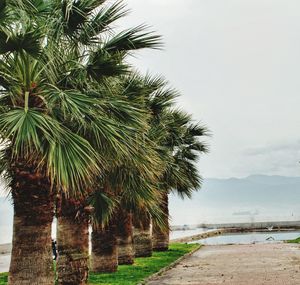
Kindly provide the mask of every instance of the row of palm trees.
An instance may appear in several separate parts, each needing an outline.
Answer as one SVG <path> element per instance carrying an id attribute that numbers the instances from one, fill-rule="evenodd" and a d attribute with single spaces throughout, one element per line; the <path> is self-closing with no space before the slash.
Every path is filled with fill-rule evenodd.
<path id="1" fill-rule="evenodd" d="M 51 251 L 51 225 L 55 214 L 57 218 L 57 240 L 59 257 L 56 268 L 58 284 L 86 284 L 89 270 L 88 234 L 89 224 L 93 225 L 91 269 L 96 272 L 114 272 L 119 264 L 133 264 L 135 256 L 150 256 L 153 250 L 167 250 L 169 239 L 168 193 L 175 191 L 182 197 L 190 197 L 192 192 L 200 187 L 201 179 L 195 165 L 200 153 L 207 152 L 207 147 L 199 138 L 207 135 L 207 129 L 192 121 L 192 117 L 176 107 L 175 102 L 178 94 L 163 78 L 138 74 L 126 60 L 136 50 L 148 48 L 157 49 L 161 47 L 161 38 L 149 31 L 145 25 L 115 33 L 115 22 L 128 13 L 122 2 L 110 2 L 103 0 L 0 0 L 0 9 L 0 171 L 6 182 L 12 198 L 14 209 L 13 245 L 8 284 L 21 285 L 49 285 L 55 283 Z"/>

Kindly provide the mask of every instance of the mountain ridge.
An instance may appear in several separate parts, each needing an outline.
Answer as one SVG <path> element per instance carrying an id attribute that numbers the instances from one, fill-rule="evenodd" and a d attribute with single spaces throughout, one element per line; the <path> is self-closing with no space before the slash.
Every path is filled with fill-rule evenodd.
<path id="1" fill-rule="evenodd" d="M 300 219 L 300 210 L 298 206 L 300 203 L 300 177 L 291 177 L 275 175 L 251 175 L 244 178 L 205 178 L 203 184 L 200 190 L 193 193 L 192 200 L 179 200 L 175 195 L 171 195 L 170 200 L 170 210 L 174 224 L 190 224 L 189 218 L 194 224 L 201 223 L 205 221 L 214 223 L 218 223 L 219 220 L 233 222 L 248 222 L 253 219 L 268 220 L 291 220 Z"/>

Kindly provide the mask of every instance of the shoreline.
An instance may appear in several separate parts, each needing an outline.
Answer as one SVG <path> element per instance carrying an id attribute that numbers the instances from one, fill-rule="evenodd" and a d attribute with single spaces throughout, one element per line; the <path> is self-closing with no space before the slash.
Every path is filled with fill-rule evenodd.
<path id="1" fill-rule="evenodd" d="M 267 230 L 262 228 L 219 228 L 221 229 L 212 230 L 210 231 L 197 234 L 174 239 L 170 240 L 170 243 L 185 243 L 192 242 L 197 240 L 204 239 L 208 238 L 225 234 L 236 233 L 238 233 L 267 232 Z M 0 256 L 10 255 L 12 248 L 12 244 L 10 243 L 6 243 L 4 244 L 0 244 Z M 275 228 L 269 233 L 276 232 L 292 232 L 299 231 L 299 228 L 283 227 L 279 228 Z"/>
<path id="2" fill-rule="evenodd" d="M 266 229 L 260 228 L 224 228 L 218 229 L 211 231 L 197 234 L 171 240 L 170 243 L 187 243 L 200 240 L 225 234 L 237 234 L 242 233 L 240 234 L 253 233 L 262 233 L 267 232 L 271 233 L 288 232 L 295 232 L 299 231 L 299 228 L 292 228 L 288 227 L 282 228 L 275 228 L 270 231 Z"/>

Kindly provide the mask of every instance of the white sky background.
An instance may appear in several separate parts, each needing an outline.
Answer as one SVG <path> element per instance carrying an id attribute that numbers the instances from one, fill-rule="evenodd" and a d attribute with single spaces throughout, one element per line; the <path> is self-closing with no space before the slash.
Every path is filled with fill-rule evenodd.
<path id="1" fill-rule="evenodd" d="M 154 74 L 162 74 L 171 82 L 172 86 L 179 89 L 182 94 L 179 104 L 186 110 L 193 113 L 195 119 L 204 122 L 214 134 L 210 141 L 211 153 L 203 158 L 199 164 L 200 169 L 204 177 L 239 177 L 254 174 L 259 174 L 300 176 L 300 91 L 300 2 L 296 0 L 152 0 L 125 0 L 132 12 L 122 23 L 124 27 L 145 23 L 150 25 L 163 36 L 165 45 L 164 51 L 152 51 L 142 52 L 133 62 L 140 70 L 149 71 Z"/>

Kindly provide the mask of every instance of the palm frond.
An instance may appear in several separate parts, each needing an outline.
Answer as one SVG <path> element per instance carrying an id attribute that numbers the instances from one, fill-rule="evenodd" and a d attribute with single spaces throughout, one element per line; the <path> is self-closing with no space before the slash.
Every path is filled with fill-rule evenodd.
<path id="1" fill-rule="evenodd" d="M 65 20 L 66 26 L 66 30 L 65 30 L 70 36 L 75 31 L 87 21 L 89 16 L 95 8 L 102 4 L 105 0 L 77 0 L 79 1 L 73 0 L 63 0 L 61 8 L 64 20 Z"/>
<path id="2" fill-rule="evenodd" d="M 42 0 L 16 0 L 14 1 L 9 1 L 9 5 L 13 7 L 13 8 L 17 8 L 17 10 L 25 12 L 30 15 L 38 15 L 40 16 L 44 14 L 49 13 L 50 7 L 50 2 L 52 1 Z"/>
<path id="3" fill-rule="evenodd" d="M 44 114 L 32 109 L 26 110 L 20 108 L 6 112 L 4 116 L 0 118 L 0 135 L 2 139 L 9 139 L 11 142 L 11 148 L 15 157 L 24 157 L 31 160 L 36 160 L 41 167 L 47 164 L 48 174 L 52 181 L 67 191 L 79 192 L 84 191 L 84 185 L 92 183 L 95 173 L 99 171 L 99 163 L 97 154 L 86 140 L 67 129 L 60 126 L 59 123 L 52 118 Z"/>
<path id="4" fill-rule="evenodd" d="M 174 89 L 168 88 L 170 89 L 159 89 L 150 96 L 149 101 L 149 107 L 151 110 L 153 114 L 153 116 L 160 116 L 166 109 L 171 108 L 174 104 L 176 98 L 179 97 L 179 93 Z"/>
<path id="5" fill-rule="evenodd" d="M 113 76 L 117 76 L 128 73 L 129 71 L 128 69 L 128 65 L 124 63 L 124 56 L 121 54 L 113 54 L 109 53 L 103 49 L 101 47 L 99 50 L 95 52 L 90 55 L 89 62 L 86 68 L 87 70 L 87 74 L 92 78 L 99 81 L 103 79 L 103 77 Z"/>
<path id="6" fill-rule="evenodd" d="M 142 49 L 147 48 L 158 49 L 162 47 L 161 36 L 156 35 L 152 32 L 146 32 L 147 26 L 141 25 L 134 28 L 121 32 L 110 39 L 104 44 L 103 49 L 113 53 L 120 52 L 128 52 L 134 50 Z"/>
<path id="7" fill-rule="evenodd" d="M 47 165 L 48 174 L 54 183 L 61 186 L 65 192 L 73 196 L 82 195 L 86 192 L 86 188 L 93 184 L 96 174 L 99 174 L 101 165 L 99 163 L 98 155 L 87 140 L 67 130 L 63 130 L 60 135 L 60 140 L 49 144 L 45 143 L 43 147 L 47 150 L 44 160 Z"/>
<path id="8" fill-rule="evenodd" d="M 5 27 L 6 26 L 5 23 L 7 19 L 9 14 L 8 15 L 7 1 L 5 0 L 0 0 L 0 24 Z"/>
<path id="9" fill-rule="evenodd" d="M 115 3 L 108 7 L 99 8 L 101 9 L 85 23 L 79 36 L 79 40 L 81 43 L 86 45 L 94 43 L 101 43 L 101 39 L 98 34 L 105 32 L 110 29 L 109 27 L 112 23 L 125 16 L 129 12 L 125 8 L 125 6 L 122 1 L 120 1 Z"/>
<path id="10" fill-rule="evenodd" d="M 0 54 L 4 54 L 10 52 L 19 52 L 23 51 L 29 54 L 34 57 L 40 56 L 41 51 L 41 43 L 42 35 L 39 29 L 32 26 L 28 26 L 25 31 L 15 32 L 11 30 L 0 30 Z"/>
<path id="11" fill-rule="evenodd" d="M 116 208 L 118 204 L 118 200 L 112 195 L 109 195 L 109 193 L 106 193 L 103 189 L 99 189 L 93 193 L 89 196 L 87 200 L 88 204 L 92 206 L 94 210 L 92 214 L 92 220 L 93 224 L 99 225 L 107 224 L 113 215 Z"/>
<path id="12" fill-rule="evenodd" d="M 92 109 L 94 108 L 98 102 L 95 98 L 91 97 L 84 93 L 77 90 L 72 89 L 68 90 L 62 90 L 53 85 L 49 85 L 49 88 L 45 89 L 40 95 L 46 103 L 48 108 L 54 111 L 58 109 L 61 114 L 63 119 L 67 121 L 75 121 L 84 125 L 86 120 L 86 116 L 92 115 L 92 113 L 96 111 Z"/>

